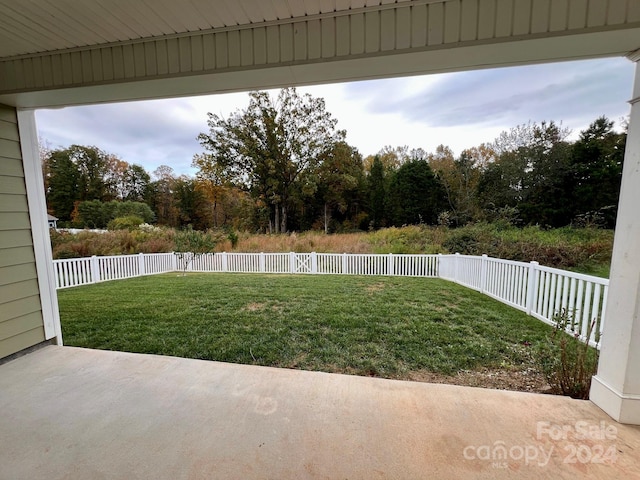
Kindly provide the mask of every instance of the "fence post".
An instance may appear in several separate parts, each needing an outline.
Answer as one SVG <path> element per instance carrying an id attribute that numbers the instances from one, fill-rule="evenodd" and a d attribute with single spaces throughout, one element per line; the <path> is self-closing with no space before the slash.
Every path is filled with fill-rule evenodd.
<path id="1" fill-rule="evenodd" d="M 178 271 L 178 259 L 176 253 L 177 252 L 172 252 L 171 265 L 172 271 Z"/>
<path id="2" fill-rule="evenodd" d="M 146 274 L 145 269 L 145 258 L 143 253 L 139 253 L 138 258 L 138 272 L 139 276 L 143 276 Z"/>
<path id="3" fill-rule="evenodd" d="M 457 251 L 455 254 L 454 261 L 454 278 L 455 282 L 460 283 L 459 280 L 459 263 L 460 255 Z"/>
<path id="4" fill-rule="evenodd" d="M 97 256 L 93 255 L 90 260 L 91 266 L 91 271 L 92 283 L 96 283 L 100 281 L 100 273 L 98 261 Z"/>
<path id="5" fill-rule="evenodd" d="M 228 262 L 227 253 L 222 251 L 221 256 L 222 270 L 223 272 L 227 272 L 228 270 Z"/>
<path id="6" fill-rule="evenodd" d="M 388 255 L 387 265 L 388 275 L 392 276 L 395 275 L 394 266 L 394 262 L 393 255 L 394 254 L 390 253 Z"/>
<path id="7" fill-rule="evenodd" d="M 264 252 L 262 252 L 260 253 L 259 262 L 259 268 L 260 272 L 265 272 L 265 257 Z"/>
<path id="8" fill-rule="evenodd" d="M 294 252 L 290 252 L 289 257 L 290 255 L 290 261 L 289 259 L 290 267 L 290 273 L 296 273 L 296 255 Z"/>
<path id="9" fill-rule="evenodd" d="M 489 257 L 485 254 L 482 255 L 481 265 L 481 269 L 480 288 L 481 293 L 485 293 L 486 291 L 487 277 L 487 271 L 488 263 L 487 258 Z"/>
<path id="10" fill-rule="evenodd" d="M 537 294 L 537 277 L 536 270 L 539 263 L 535 261 L 531 261 L 530 264 L 528 274 L 527 299 L 526 304 L 526 311 L 527 315 L 531 315 Z"/>
<path id="11" fill-rule="evenodd" d="M 311 273 L 313 274 L 317 274 L 317 257 L 316 252 L 311 252 Z"/>
<path id="12" fill-rule="evenodd" d="M 344 253 L 342 255 L 342 274 L 346 274 L 347 272 L 347 255 L 348 254 Z"/>

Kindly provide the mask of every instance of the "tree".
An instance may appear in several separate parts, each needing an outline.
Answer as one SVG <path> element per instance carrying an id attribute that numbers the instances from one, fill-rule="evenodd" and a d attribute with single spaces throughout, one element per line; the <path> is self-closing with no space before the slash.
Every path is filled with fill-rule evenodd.
<path id="1" fill-rule="evenodd" d="M 374 229 L 378 229 L 384 226 L 385 200 L 386 195 L 384 167 L 380 158 L 376 156 L 372 164 L 368 179 L 370 202 L 369 206 L 370 214 L 371 224 Z"/>
<path id="2" fill-rule="evenodd" d="M 209 233 L 195 230 L 189 224 L 185 229 L 177 233 L 175 238 L 176 256 L 181 260 L 183 269 L 184 276 L 190 264 L 198 258 L 208 253 L 213 253 L 218 240 Z"/>
<path id="3" fill-rule="evenodd" d="M 73 145 L 65 149 L 60 149 L 51 152 L 43 167 L 46 177 L 48 208 L 61 220 L 66 221 L 70 220 L 76 202 L 91 200 L 108 201 L 115 198 L 115 189 L 111 182 L 112 176 L 109 170 L 110 156 L 96 147 Z"/>
<path id="4" fill-rule="evenodd" d="M 390 184 L 388 205 L 389 215 L 392 223 L 397 226 L 409 224 L 435 224 L 439 215 L 445 208 L 443 202 L 443 188 L 426 160 L 416 159 L 404 163 L 395 174 Z"/>
<path id="5" fill-rule="evenodd" d="M 104 182 L 107 188 L 110 199 L 124 200 L 126 198 L 128 187 L 127 189 L 126 172 L 130 166 L 127 162 L 122 160 L 111 154 L 107 154 L 105 160 L 106 165 L 104 177 Z"/>
<path id="6" fill-rule="evenodd" d="M 579 140 L 573 144 L 571 155 L 572 166 L 571 173 L 574 180 L 574 186 L 572 202 L 574 215 L 596 214 L 602 216 L 603 225 L 613 229 L 615 222 L 619 195 L 626 138 L 626 133 L 618 133 L 613 130 L 614 123 L 603 116 L 597 119 L 585 130 L 580 133 Z"/>
<path id="7" fill-rule="evenodd" d="M 142 202 L 144 201 L 148 193 L 148 188 L 151 180 L 150 176 L 142 166 L 135 164 L 127 164 L 123 174 L 122 182 L 120 186 L 120 197 L 122 200 Z"/>
<path id="8" fill-rule="evenodd" d="M 48 207 L 59 220 L 64 221 L 69 221 L 77 199 L 80 186 L 80 171 L 72 159 L 65 150 L 56 150 L 51 153 L 47 162 L 47 168 L 48 176 L 46 196 Z"/>
<path id="9" fill-rule="evenodd" d="M 512 149 L 507 151 L 506 143 L 497 146 L 497 152 L 501 152 L 495 162 L 485 169 L 478 186 L 479 195 L 482 203 L 487 206 L 489 215 L 506 207 L 516 207 L 524 223 L 557 226 L 566 225 L 571 219 L 571 202 L 570 149 L 566 139 L 570 131 L 552 122 L 515 127 L 508 135 L 503 132 L 500 138 L 508 138 Z"/>
<path id="10" fill-rule="evenodd" d="M 227 173 L 226 162 L 217 161 L 216 156 L 209 154 L 197 154 L 193 157 L 192 166 L 199 169 L 196 175 L 198 181 L 199 190 L 205 194 L 211 205 L 213 226 L 218 228 L 221 224 L 221 206 L 231 182 Z"/>
<path id="11" fill-rule="evenodd" d="M 182 175 L 176 179 L 174 190 L 175 202 L 179 212 L 179 224 L 182 226 L 187 225 L 191 225 L 197 230 L 205 230 L 211 226 L 211 221 L 209 213 L 209 205 L 206 197 L 202 190 L 198 188 L 199 182 L 189 177 Z"/>
<path id="12" fill-rule="evenodd" d="M 234 113 L 228 119 L 209 113 L 208 125 L 211 131 L 199 135 L 198 139 L 209 156 L 209 161 L 224 173 L 228 179 L 247 188 L 255 199 L 262 202 L 270 208 L 269 223 L 275 232 L 287 232 L 289 210 L 295 199 L 296 190 L 300 190 L 302 178 L 315 168 L 321 156 L 332 149 L 335 143 L 344 139 L 346 132 L 336 130 L 336 120 L 326 110 L 324 100 L 307 95 L 299 96 L 294 87 L 281 90 L 275 102 L 267 92 L 251 92 L 248 109 Z"/>
<path id="13" fill-rule="evenodd" d="M 158 224 L 175 227 L 178 225 L 178 209 L 176 205 L 174 191 L 176 182 L 176 178 L 172 168 L 166 165 L 161 165 L 152 173 L 156 180 L 149 185 L 149 202 L 156 215 Z"/>
<path id="14" fill-rule="evenodd" d="M 108 182 L 108 155 L 96 147 L 89 147 L 77 145 L 73 145 L 65 151 L 76 165 L 80 173 L 79 184 L 79 200 L 99 200 L 104 201 L 112 199 L 112 187 Z"/>
<path id="15" fill-rule="evenodd" d="M 350 146 L 345 142 L 338 142 L 328 154 L 323 157 L 317 169 L 317 183 L 318 187 L 316 197 L 322 200 L 323 206 L 322 214 L 325 234 L 329 232 L 329 222 L 335 210 L 344 215 L 349 206 L 349 195 L 357 190 L 363 175 L 362 157 L 356 149 Z"/>
<path id="16" fill-rule="evenodd" d="M 459 226 L 479 219 L 481 212 L 477 192 L 479 183 L 482 173 L 493 160 L 495 155 L 492 149 L 485 144 L 478 146 L 464 150 L 458 159 L 454 159 L 453 153 L 451 149 L 442 145 L 438 146 L 436 153 L 428 155 L 429 163 L 442 185 L 451 215 L 451 220 Z"/>

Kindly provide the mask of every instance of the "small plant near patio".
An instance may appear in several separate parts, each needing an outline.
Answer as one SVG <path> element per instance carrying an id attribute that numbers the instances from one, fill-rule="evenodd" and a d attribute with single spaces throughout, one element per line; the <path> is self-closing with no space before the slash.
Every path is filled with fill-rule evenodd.
<path id="1" fill-rule="evenodd" d="M 214 252 L 218 240 L 209 233 L 195 230 L 194 231 L 190 224 L 187 228 L 177 233 L 175 237 L 176 255 L 181 262 L 184 276 L 189 266 L 195 260 L 205 254 Z"/>
<path id="2" fill-rule="evenodd" d="M 572 335 L 566 332 L 567 328 L 573 325 L 574 321 L 571 314 L 563 310 L 554 317 L 555 327 L 553 331 L 537 350 L 537 361 L 549 384 L 553 393 L 569 396 L 578 399 L 588 399 L 592 377 L 597 371 L 599 353 L 597 349 L 590 346 L 579 338 L 577 334 Z M 595 320 L 590 324 L 586 338 L 590 338 L 595 325 Z"/>

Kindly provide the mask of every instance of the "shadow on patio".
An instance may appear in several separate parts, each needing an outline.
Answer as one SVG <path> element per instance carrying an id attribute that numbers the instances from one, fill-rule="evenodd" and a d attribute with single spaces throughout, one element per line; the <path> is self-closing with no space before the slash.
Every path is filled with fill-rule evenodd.
<path id="1" fill-rule="evenodd" d="M 378 379 L 117 352 L 49 346 L 0 366 L 0 479 L 134 478 L 175 479 L 289 479 L 312 478 L 342 479 L 497 478 L 640 478 L 640 428 L 617 424 L 591 402 L 555 396 Z"/>

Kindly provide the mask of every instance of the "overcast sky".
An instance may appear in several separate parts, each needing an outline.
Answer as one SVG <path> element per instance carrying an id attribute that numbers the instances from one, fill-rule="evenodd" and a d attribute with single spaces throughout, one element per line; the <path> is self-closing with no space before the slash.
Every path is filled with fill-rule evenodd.
<path id="1" fill-rule="evenodd" d="M 347 131 L 347 141 L 365 155 L 374 154 L 386 145 L 434 150 L 440 143 L 451 147 L 457 156 L 464 149 L 494 140 L 502 131 L 530 121 L 537 122 L 554 120 L 573 130 L 573 138 L 599 116 L 606 115 L 618 125 L 628 115 L 635 64 L 623 58 L 615 58 L 496 69 L 382 80 L 376 80 L 300 88 L 299 91 L 325 98 L 327 108 L 338 120 L 338 127 Z M 227 116 L 236 109 L 244 109 L 248 104 L 247 92 L 186 98 L 89 106 L 37 111 L 36 116 L 40 138 L 52 148 L 64 148 L 72 144 L 93 145 L 130 163 L 140 164 L 151 173 L 160 165 L 169 165 L 179 174 L 195 174 L 191 166 L 192 156 L 203 151 L 196 139 L 198 133 L 207 131 L 207 111 Z"/>

